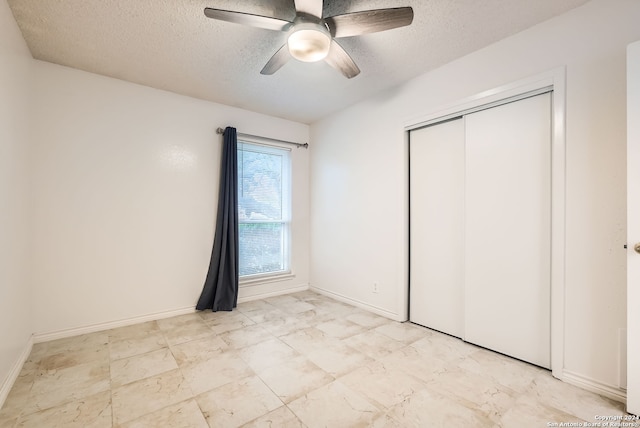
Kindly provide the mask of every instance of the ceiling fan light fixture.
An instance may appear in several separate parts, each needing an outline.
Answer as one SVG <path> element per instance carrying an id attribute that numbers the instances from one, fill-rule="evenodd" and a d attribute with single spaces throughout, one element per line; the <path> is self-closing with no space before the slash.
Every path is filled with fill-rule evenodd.
<path id="1" fill-rule="evenodd" d="M 300 24 L 295 26 L 288 38 L 288 48 L 291 56 L 298 60 L 305 62 L 314 62 L 322 60 L 328 55 L 331 43 L 331 36 L 326 28 L 319 24 Z"/>
<path id="2" fill-rule="evenodd" d="M 325 16 L 323 6 L 323 0 L 294 0 L 295 16 L 292 21 L 273 17 L 207 7 L 203 11 L 208 18 L 260 28 L 288 33 L 287 43 L 281 46 L 271 57 L 260 72 L 263 75 L 272 75 L 292 58 L 305 62 L 314 62 L 325 60 L 327 64 L 337 70 L 349 79 L 358 75 L 360 70 L 354 61 L 339 43 L 334 39 L 384 31 L 406 26 L 411 24 L 414 16 L 412 7 L 385 8 Z"/>

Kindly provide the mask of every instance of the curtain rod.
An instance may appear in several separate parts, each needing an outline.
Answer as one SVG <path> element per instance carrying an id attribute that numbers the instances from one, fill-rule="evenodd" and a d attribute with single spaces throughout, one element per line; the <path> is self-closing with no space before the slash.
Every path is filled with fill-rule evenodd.
<path id="1" fill-rule="evenodd" d="M 266 137 L 251 135 L 252 134 L 237 133 L 238 137 L 243 137 L 254 138 L 273 142 L 292 145 L 296 146 L 298 148 L 303 147 L 304 149 L 308 148 L 308 143 L 299 143 L 282 140 Z M 224 129 L 219 127 L 216 131 L 217 134 L 224 134 Z"/>

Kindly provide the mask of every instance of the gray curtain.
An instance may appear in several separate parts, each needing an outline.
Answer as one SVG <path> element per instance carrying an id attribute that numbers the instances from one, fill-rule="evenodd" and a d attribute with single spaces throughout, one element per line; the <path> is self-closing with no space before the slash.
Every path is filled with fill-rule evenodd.
<path id="1" fill-rule="evenodd" d="M 237 164 L 237 133 L 235 128 L 227 127 L 224 132 L 224 139 L 222 156 L 218 208 L 214 241 L 210 264 L 203 290 L 196 306 L 196 310 L 230 311 L 237 306 L 239 271 L 239 250 L 237 178 L 238 171 Z"/>

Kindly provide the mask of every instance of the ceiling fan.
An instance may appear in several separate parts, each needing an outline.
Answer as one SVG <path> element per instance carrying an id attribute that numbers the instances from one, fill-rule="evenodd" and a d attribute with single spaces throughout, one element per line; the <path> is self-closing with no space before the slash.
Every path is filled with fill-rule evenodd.
<path id="1" fill-rule="evenodd" d="M 361 71 L 348 54 L 335 39 L 383 31 L 409 25 L 413 19 L 413 8 L 407 7 L 378 9 L 323 17 L 323 0 L 294 0 L 297 17 L 292 21 L 246 13 L 205 7 L 204 14 L 210 18 L 269 30 L 289 32 L 287 42 L 274 54 L 261 71 L 262 75 L 271 75 L 281 68 L 291 57 L 304 62 L 314 62 L 323 60 L 349 78 L 357 76 Z"/>

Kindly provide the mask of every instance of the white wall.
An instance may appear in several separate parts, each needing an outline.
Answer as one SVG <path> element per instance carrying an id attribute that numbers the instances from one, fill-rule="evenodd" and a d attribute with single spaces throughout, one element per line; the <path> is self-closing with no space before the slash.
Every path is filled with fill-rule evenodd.
<path id="1" fill-rule="evenodd" d="M 41 334 L 111 322 L 145 315 L 194 307 L 206 276 L 214 234 L 222 137 L 214 133 L 217 127 L 234 126 L 241 132 L 294 141 L 308 141 L 308 126 L 247 111 L 181 96 L 44 62 L 34 61 L 34 104 L 30 122 L 33 130 L 34 156 L 34 257 L 32 262 L 35 304 L 35 332 Z M 294 200 L 293 215 L 296 257 L 293 262 L 296 277 L 288 281 L 241 289 L 240 298 L 308 285 L 308 151 L 294 149 Z"/>
<path id="2" fill-rule="evenodd" d="M 32 59 L 7 3 L 3 1 L 0 5 L 0 407 L 4 398 L 6 382 L 11 382 L 12 369 L 21 362 L 21 355 L 27 346 L 32 332 L 32 310 L 30 286 L 28 270 L 29 214 L 29 168 L 28 119 L 30 66 Z"/>
<path id="3" fill-rule="evenodd" d="M 406 230 L 407 218 L 406 190 L 407 174 L 406 146 L 403 128 L 412 117 L 424 116 L 486 90 L 502 86 L 560 66 L 567 69 L 566 275 L 565 371 L 616 388 L 619 384 L 619 329 L 625 328 L 625 178 L 625 50 L 627 44 L 640 38 L 640 2 L 633 0 L 597 0 L 451 63 L 312 125 L 311 172 L 311 286 L 378 309 L 392 317 L 401 318 L 405 308 L 407 252 Z M 373 281 L 378 282 L 380 291 L 376 294 L 371 291 Z"/>

